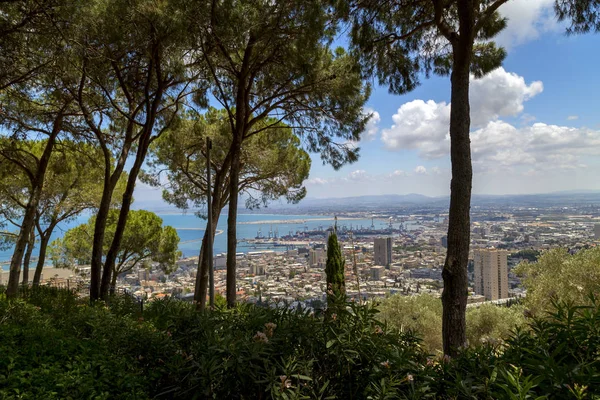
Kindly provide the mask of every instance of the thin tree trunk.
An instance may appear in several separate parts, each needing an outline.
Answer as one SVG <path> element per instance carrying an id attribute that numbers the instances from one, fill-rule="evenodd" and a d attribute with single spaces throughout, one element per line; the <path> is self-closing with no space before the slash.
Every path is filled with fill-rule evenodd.
<path id="1" fill-rule="evenodd" d="M 201 245 L 199 256 L 197 272 L 195 285 L 194 300 L 197 306 L 197 309 L 201 311 L 205 309 L 208 291 L 209 271 L 213 266 L 209 265 L 209 250 L 207 246 L 209 230 L 205 230 Z M 213 244 L 221 209 L 213 208 L 212 230 Z"/>
<path id="2" fill-rule="evenodd" d="M 22 261 L 26 246 L 35 222 L 35 217 L 41 194 L 46 172 L 50 159 L 51 154 L 57 137 L 61 130 L 62 122 L 62 113 L 54 120 L 53 129 L 49 137 L 42 155 L 39 161 L 34 180 L 32 183 L 32 190 L 21 225 L 21 229 L 15 246 L 15 250 L 11 260 L 8 285 L 6 291 L 7 298 L 12 299 L 18 297 L 18 287 Z"/>
<path id="3" fill-rule="evenodd" d="M 237 234 L 236 230 L 237 224 L 237 212 L 238 204 L 239 182 L 240 156 L 241 150 L 242 134 L 235 133 L 232 145 L 232 160 L 230 172 L 229 190 L 230 194 L 227 227 L 227 260 L 226 289 L 227 307 L 234 308 L 236 301 L 236 263 L 237 241 Z"/>
<path id="4" fill-rule="evenodd" d="M 94 232 L 91 265 L 90 300 L 96 302 L 100 297 L 102 262 L 104 247 L 104 241 L 107 221 L 114 191 L 122 174 L 132 143 L 128 139 L 124 145 L 119 159 L 115 166 L 114 170 L 111 175 L 111 157 L 110 153 L 106 147 L 103 148 L 105 167 L 104 186 L 100 205 L 96 217 Z M 128 130 L 127 137 L 132 136 Z"/>
<path id="5" fill-rule="evenodd" d="M 470 206 L 472 183 L 472 170 L 470 140 L 469 69 L 473 43 L 471 38 L 470 45 L 466 41 L 470 38 L 461 38 L 454 50 L 454 61 L 451 79 L 451 102 L 450 135 L 452 173 L 449 215 L 447 254 L 443 271 L 444 290 L 442 295 L 443 311 L 442 325 L 444 353 L 450 356 L 455 356 L 466 343 L 466 308 L 468 292 L 468 279 L 467 270 L 470 236 Z"/>
<path id="6" fill-rule="evenodd" d="M 111 275 L 114 269 L 118 253 L 126 225 L 128 215 L 133 198 L 133 193 L 138 175 L 146 155 L 148 147 L 151 132 L 146 132 L 146 135 L 142 136 L 137 150 L 136 159 L 129 173 L 128 179 L 121 206 L 114 236 L 109 249 L 106 255 L 100 289 L 100 297 L 105 300 L 109 292 L 109 288 L 111 280 Z"/>
<path id="7" fill-rule="evenodd" d="M 92 252 L 90 278 L 90 300 L 93 301 L 100 299 L 100 281 L 102 266 L 103 246 L 107 220 L 112 196 L 114 189 L 110 183 L 110 182 L 105 179 L 105 183 L 101 200 L 95 222 L 94 231 Z"/>
<path id="8" fill-rule="evenodd" d="M 110 289 L 109 291 L 110 295 L 114 295 L 116 291 L 116 289 L 117 279 L 118 275 L 116 271 L 113 271 L 111 280 L 111 284 Z"/>
<path id="9" fill-rule="evenodd" d="M 29 267 L 31 256 L 35 243 L 35 236 L 34 229 L 32 229 L 30 235 L 30 239 L 27 245 L 27 249 L 25 253 L 23 265 L 23 273 L 22 284 L 24 285 L 28 284 L 29 280 Z"/>
<path id="10" fill-rule="evenodd" d="M 41 235 L 40 242 L 40 249 L 37 263 L 34 275 L 33 282 L 34 285 L 39 285 L 40 283 L 42 273 L 45 262 L 47 249 L 48 245 L 52 231 L 51 229 L 50 232 L 46 231 L 45 233 Z"/>
<path id="11" fill-rule="evenodd" d="M 209 262 L 208 252 L 205 251 L 207 243 L 207 232 L 205 229 L 205 234 L 203 238 L 199 255 L 194 295 L 194 300 L 199 311 L 205 310 L 209 277 L 209 268 L 213 268 Z M 212 203 L 213 221 L 212 225 L 213 231 L 213 244 L 217 225 L 221 212 L 225 204 L 226 194 L 229 188 L 224 186 L 224 181 L 227 174 L 231 158 L 229 152 L 222 165 L 220 170 L 214 174 L 215 178 L 212 196 Z"/>

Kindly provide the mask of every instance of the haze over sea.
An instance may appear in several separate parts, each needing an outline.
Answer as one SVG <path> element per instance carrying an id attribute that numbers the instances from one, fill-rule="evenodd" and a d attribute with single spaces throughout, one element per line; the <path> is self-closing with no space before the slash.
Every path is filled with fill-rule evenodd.
<path id="1" fill-rule="evenodd" d="M 334 224 L 334 216 L 310 215 L 250 214 L 238 214 L 237 234 L 238 240 L 255 238 L 259 229 L 266 238 L 272 225 L 273 232 L 277 228 L 280 236 L 304 230 L 306 225 L 308 230 L 316 229 L 320 227 L 326 229 Z M 202 236 L 207 222 L 197 217 L 192 213 L 186 214 L 158 214 L 163 220 L 163 225 L 169 225 L 177 229 L 180 239 L 179 249 L 185 257 L 198 256 Z M 227 214 L 222 214 L 216 229 L 224 232 L 215 236 L 214 245 L 215 254 L 226 252 L 226 242 Z M 85 222 L 89 219 L 89 215 L 83 215 L 70 222 L 59 225 L 52 236 L 52 240 L 62 237 L 67 230 Z M 355 220 L 338 220 L 338 226 L 358 227 L 362 226 L 366 228 L 371 226 L 371 219 L 359 219 Z M 0 262 L 3 270 L 8 270 L 8 264 L 14 250 L 0 251 Z M 387 221 L 375 219 L 374 224 L 376 229 L 387 227 Z M 238 244 L 238 252 L 256 251 L 257 250 Z M 38 250 L 36 246 L 32 257 L 36 257 Z M 47 259 L 46 263 L 51 265 L 51 261 Z M 286 249 L 279 246 L 279 250 Z M 279 223 L 270 223 L 277 220 Z M 32 263 L 34 268 L 36 263 Z"/>

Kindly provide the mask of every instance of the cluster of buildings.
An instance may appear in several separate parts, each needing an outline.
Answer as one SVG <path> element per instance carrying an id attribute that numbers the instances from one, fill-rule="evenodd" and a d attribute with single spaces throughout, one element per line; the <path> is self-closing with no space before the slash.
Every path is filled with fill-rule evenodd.
<path id="1" fill-rule="evenodd" d="M 544 213 L 538 210 L 523 209 L 511 212 L 497 211 L 473 212 L 469 264 L 469 302 L 494 301 L 524 294 L 519 279 L 511 270 L 522 260 L 519 255 L 522 250 L 542 251 L 555 246 L 564 246 L 573 249 L 597 245 L 600 239 L 600 216 L 592 216 L 581 213 Z M 447 215 L 424 212 L 403 217 L 405 222 L 409 217 L 415 228 L 399 232 L 386 230 L 359 235 L 343 234 L 338 237 L 345 260 L 346 291 L 349 297 L 359 299 L 377 298 L 395 294 L 410 295 L 425 293 L 440 296 L 443 288 L 442 271 L 446 256 L 447 240 Z M 237 296 L 243 302 L 312 302 L 325 300 L 325 268 L 327 256 L 327 237 L 330 230 L 323 230 L 322 236 L 313 236 L 310 241 L 287 239 L 285 251 L 265 250 L 237 254 Z M 177 271 L 167 276 L 157 268 L 135 271 L 119 277 L 118 285 L 140 297 L 149 298 L 175 296 L 185 299 L 192 299 L 196 280 L 197 258 L 179 259 Z M 226 286 L 226 254 L 216 254 L 214 260 L 216 293 L 224 295 Z M 382 220 L 390 218 L 382 214 Z M 85 274 L 85 267 L 79 270 Z"/>
<path id="2" fill-rule="evenodd" d="M 437 244 L 429 249 L 406 248 L 398 238 L 387 237 L 361 238 L 353 243 L 341 242 L 345 263 L 346 290 L 348 297 L 363 300 L 396 294 L 409 295 L 427 293 L 439 296 L 442 290 L 442 267 L 445 256 L 443 250 L 436 254 Z M 253 303 L 262 302 L 283 302 L 287 303 L 325 301 L 325 267 L 327 255 L 325 244 L 321 243 L 310 247 L 300 247 L 280 252 L 268 250 L 237 254 L 237 295 L 240 300 Z M 177 271 L 167 277 L 160 271 L 142 270 L 122 276 L 119 284 L 136 295 L 149 298 L 173 295 L 191 301 L 196 278 L 197 258 L 180 259 Z M 473 251 L 474 269 L 471 302 L 509 298 L 507 250 L 482 249 Z M 217 254 L 214 261 L 216 293 L 224 296 L 226 288 L 226 271 L 225 254 Z"/>

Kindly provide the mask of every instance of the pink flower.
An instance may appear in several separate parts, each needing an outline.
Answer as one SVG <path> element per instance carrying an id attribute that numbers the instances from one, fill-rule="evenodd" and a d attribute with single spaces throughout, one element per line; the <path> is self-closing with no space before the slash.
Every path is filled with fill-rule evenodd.
<path id="1" fill-rule="evenodd" d="M 386 361 L 380 363 L 383 367 L 388 368 L 390 368 L 390 363 L 387 359 Z"/>
<path id="2" fill-rule="evenodd" d="M 254 341 L 259 342 L 268 343 L 268 338 L 266 334 L 262 332 L 258 331 L 253 338 Z"/>
<path id="3" fill-rule="evenodd" d="M 266 336 L 271 337 L 273 336 L 274 331 L 277 326 L 275 323 L 269 322 L 265 324 L 266 331 L 265 329 L 265 332 Z"/>
<path id="4" fill-rule="evenodd" d="M 378 334 L 383 334 L 383 329 L 378 325 L 376 325 L 375 328 L 375 333 Z"/>

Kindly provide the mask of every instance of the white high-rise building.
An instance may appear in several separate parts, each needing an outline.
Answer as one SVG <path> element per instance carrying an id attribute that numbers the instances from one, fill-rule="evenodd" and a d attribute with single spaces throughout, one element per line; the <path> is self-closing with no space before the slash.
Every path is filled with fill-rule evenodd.
<path id="1" fill-rule="evenodd" d="M 389 268 L 392 262 L 392 237 L 385 237 L 383 238 L 375 238 L 374 243 L 374 265 L 380 265 Z"/>
<path id="2" fill-rule="evenodd" d="M 309 266 L 312 268 L 325 268 L 326 262 L 327 257 L 326 250 L 322 248 L 317 248 L 319 249 L 311 249 L 309 253 Z"/>
<path id="3" fill-rule="evenodd" d="M 486 300 L 495 300 L 508 298 L 508 270 L 507 263 L 508 251 L 497 249 L 474 249 L 475 289 L 476 294 L 485 296 Z"/>

